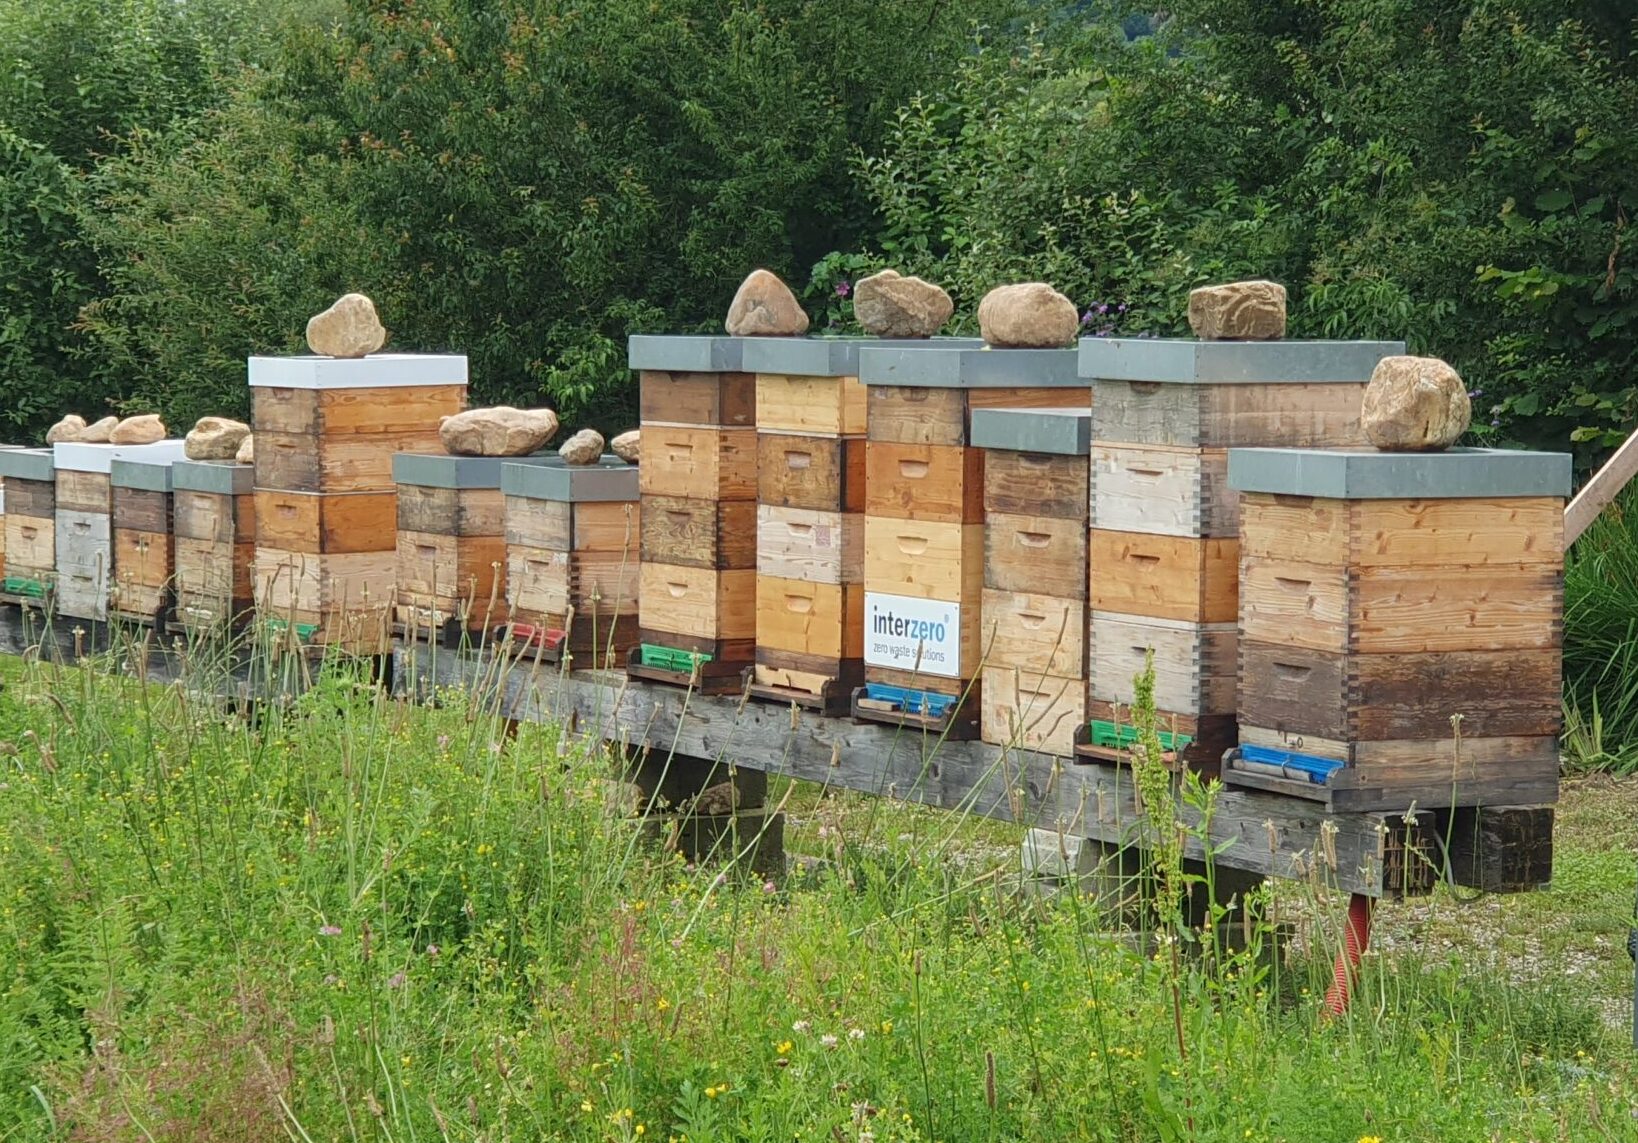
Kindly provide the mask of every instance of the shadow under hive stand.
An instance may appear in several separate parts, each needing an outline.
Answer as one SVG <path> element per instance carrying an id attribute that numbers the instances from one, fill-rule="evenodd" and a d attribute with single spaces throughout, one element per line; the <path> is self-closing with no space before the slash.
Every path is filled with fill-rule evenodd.
<path id="1" fill-rule="evenodd" d="M 507 622 L 506 555 L 502 484 L 503 464 L 543 464 L 547 458 L 464 457 L 405 453 L 394 457 L 393 472 L 396 485 L 396 622 L 408 637 L 428 633 L 449 644 Z"/>
<path id="2" fill-rule="evenodd" d="M 4 574 L 0 589 L 0 599 L 29 606 L 44 606 L 55 582 L 55 472 L 54 449 L 0 449 L 0 478 L 5 479 L 4 552 Z"/>
<path id="3" fill-rule="evenodd" d="M 182 461 L 172 464 L 172 516 L 175 547 L 175 605 L 173 625 L 190 634 L 230 632 L 252 609 L 252 572 L 256 539 L 252 465 L 223 461 Z"/>
<path id="4" fill-rule="evenodd" d="M 1563 507 L 1572 480 L 1569 455 L 1465 448 L 1438 453 L 1238 449 L 1230 453 L 1229 482 L 1241 494 L 1239 746 L 1224 773 L 1224 781 L 1316 799 L 1336 811 L 1400 810 L 1409 807 L 1547 805 L 1557 800 L 1561 706 Z"/>
<path id="5" fill-rule="evenodd" d="M 639 576 L 639 644 L 632 652 L 627 668 L 633 676 L 719 693 L 741 689 L 744 672 L 754 664 L 756 633 L 756 521 L 757 467 L 754 375 L 743 370 L 739 337 L 636 336 L 629 340 L 629 366 L 639 371 L 642 450 L 639 478 L 641 498 L 641 562 Z"/>
<path id="6" fill-rule="evenodd" d="M 1402 342 L 1246 342 L 1112 338 L 1081 341 L 1080 372 L 1094 387 L 1090 473 L 1089 600 L 1090 691 L 1086 724 L 1076 754 L 1096 761 L 1120 761 L 1135 735 L 1129 721 L 1134 679 L 1153 652 L 1155 702 L 1162 746 L 1191 768 L 1208 775 L 1217 773 L 1223 752 L 1235 743 L 1236 636 L 1238 552 L 1236 499 L 1225 483 L 1228 447 L 1342 447 L 1364 444 L 1359 415 L 1365 385 L 1380 358 L 1405 352 Z"/>
<path id="7" fill-rule="evenodd" d="M 859 372 L 867 391 L 864 647 L 865 684 L 854 692 L 853 715 L 857 719 L 913 726 L 962 738 L 977 736 L 982 702 L 978 677 L 984 652 L 980 639 L 984 560 L 983 495 L 985 450 L 971 446 L 970 427 L 974 410 L 1001 407 L 1060 407 L 1088 402 L 1091 390 L 1076 374 L 1074 350 L 865 347 L 860 349 Z"/>
<path id="8" fill-rule="evenodd" d="M 111 465 L 114 572 L 109 613 L 119 619 L 165 629 L 172 605 L 174 580 L 173 489 L 172 455 L 148 460 L 114 458 Z"/>
<path id="9" fill-rule="evenodd" d="M 1086 721 L 1087 675 L 1086 653 L 1089 409 L 982 409 L 972 412 L 972 443 L 984 451 L 984 532 L 983 647 L 981 739 L 988 743 L 1072 756 L 1075 734 Z"/>
<path id="10" fill-rule="evenodd" d="M 639 468 L 607 454 L 595 465 L 575 466 L 554 455 L 537 464 L 508 463 L 502 466 L 507 571 L 506 598 L 511 614 L 510 636 L 532 657 L 559 662 L 566 647 L 578 667 L 619 669 L 638 642 L 638 590 L 640 547 Z"/>
<path id="11" fill-rule="evenodd" d="M 468 359 L 457 355 L 380 354 L 357 359 L 252 357 L 249 361 L 255 443 L 255 514 L 258 540 L 252 582 L 258 616 L 275 632 L 293 631 L 297 641 L 366 655 L 389 652 L 397 557 L 397 526 L 393 458 L 399 452 L 441 452 L 440 419 L 465 409 Z"/>

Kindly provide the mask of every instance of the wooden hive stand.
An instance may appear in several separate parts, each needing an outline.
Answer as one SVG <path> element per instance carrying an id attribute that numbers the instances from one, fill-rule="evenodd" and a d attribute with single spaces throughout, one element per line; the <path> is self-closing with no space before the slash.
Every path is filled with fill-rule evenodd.
<path id="1" fill-rule="evenodd" d="M 173 462 L 178 454 L 174 451 L 144 459 L 126 459 L 116 454 L 110 467 L 114 561 L 109 616 L 164 632 L 171 618 L 175 570 L 175 549 L 173 527 Z"/>
<path id="2" fill-rule="evenodd" d="M 990 744 L 1072 756 L 1075 736 L 1086 720 L 1087 678 L 1087 567 L 1089 410 L 1083 409 L 980 409 L 972 412 L 972 445 L 984 450 L 983 506 L 984 518 L 983 658 L 981 738 Z"/>
<path id="3" fill-rule="evenodd" d="M 1205 775 L 1217 774 L 1222 754 L 1235 743 L 1235 708 L 1238 529 L 1235 495 L 1226 484 L 1227 450 L 1232 447 L 1324 448 L 1363 444 L 1360 410 L 1365 385 L 1380 358 L 1405 352 L 1402 342 L 1242 342 L 1181 339 L 1087 338 L 1080 343 L 1080 372 L 1094 390 L 1090 471 L 1089 608 L 1090 692 L 1076 756 L 1092 761 L 1119 762 L 1135 737 L 1130 716 L 1134 679 L 1152 652 L 1158 727 L 1169 757 Z"/>
<path id="4" fill-rule="evenodd" d="M 43 609 L 49 602 L 55 580 L 55 472 L 54 449 L 0 449 L 0 477 L 4 482 L 4 554 L 3 577 L 0 581 L 0 600 L 31 608 Z"/>
<path id="5" fill-rule="evenodd" d="M 1511 807 L 1549 805 L 1557 799 L 1561 697 L 1563 510 L 1572 480 L 1569 454 L 1473 449 L 1435 453 L 1238 449 L 1230 453 L 1229 481 L 1240 493 L 1239 746 L 1223 776 L 1226 782 L 1316 799 L 1337 812 L 1461 806 Z"/>
<path id="6" fill-rule="evenodd" d="M 249 362 L 255 442 L 254 511 L 257 532 L 252 584 L 258 618 L 273 634 L 313 647 L 333 647 L 357 655 L 381 655 L 390 652 L 398 545 L 393 459 L 400 452 L 443 452 L 438 432 L 441 418 L 465 409 L 468 369 L 465 356 L 386 353 L 351 360 L 310 356 L 283 358 L 253 357 Z"/>
<path id="7" fill-rule="evenodd" d="M 252 465 L 223 461 L 182 461 L 172 464 L 172 515 L 175 540 L 175 604 L 172 627 L 187 635 L 220 635 L 234 632 L 253 609 L 252 578 L 256 536 Z"/>
<path id="8" fill-rule="evenodd" d="M 742 368 L 742 340 L 734 337 L 638 336 L 629 339 L 629 364 L 639 372 L 642 451 L 639 478 L 641 501 L 641 555 L 639 593 L 639 645 L 629 654 L 628 671 L 634 676 L 715 693 L 741 690 L 744 672 L 754 664 L 757 625 L 756 573 L 757 446 L 755 376 Z"/>
<path id="9" fill-rule="evenodd" d="M 867 390 L 864 642 L 865 683 L 854 691 L 853 714 L 856 719 L 916 727 L 952 738 L 977 738 L 984 704 L 980 676 L 983 661 L 984 507 L 985 451 L 974 446 L 969 432 L 976 409 L 1081 406 L 1090 400 L 1090 387 L 1076 375 L 1074 350 L 991 349 L 983 346 L 930 343 L 922 347 L 866 346 L 859 351 L 859 375 Z"/>
<path id="10" fill-rule="evenodd" d="M 640 523 L 637 468 L 610 454 L 595 465 L 571 466 L 555 455 L 530 463 L 504 463 L 501 476 L 506 567 L 505 600 L 511 623 L 501 632 L 525 658 L 559 663 L 567 652 L 572 665 L 595 669 L 621 668 L 637 642 Z"/>

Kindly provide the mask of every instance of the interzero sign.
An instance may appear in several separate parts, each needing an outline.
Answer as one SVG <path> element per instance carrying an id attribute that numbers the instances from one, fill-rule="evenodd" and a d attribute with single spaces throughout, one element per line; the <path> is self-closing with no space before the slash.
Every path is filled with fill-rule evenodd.
<path id="1" fill-rule="evenodd" d="M 864 661 L 868 665 L 954 678 L 960 678 L 961 608 L 959 603 L 926 600 L 866 591 L 864 607 L 865 646 Z"/>

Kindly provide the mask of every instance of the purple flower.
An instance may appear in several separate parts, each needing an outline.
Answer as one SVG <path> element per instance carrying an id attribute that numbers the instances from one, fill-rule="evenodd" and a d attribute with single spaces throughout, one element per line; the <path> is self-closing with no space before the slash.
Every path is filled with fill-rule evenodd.
<path id="1" fill-rule="evenodd" d="M 401 970 L 387 980 L 387 986 L 391 989 L 397 989 L 402 987 L 407 981 L 407 974 Z"/>
<path id="2" fill-rule="evenodd" d="M 1469 390 L 1468 395 L 1471 399 L 1483 396 L 1483 389 L 1481 388 Z"/>
<path id="3" fill-rule="evenodd" d="M 1107 303 L 1100 303 L 1097 309 L 1097 313 L 1101 315 L 1108 313 L 1109 307 Z"/>
<path id="4" fill-rule="evenodd" d="M 1080 323 L 1083 325 L 1090 325 L 1093 321 L 1096 314 L 1090 309 L 1081 315 Z"/>
<path id="5" fill-rule="evenodd" d="M 838 298 L 846 298 L 850 295 L 851 287 L 847 281 L 843 280 L 836 283 L 835 288 L 835 293 Z"/>
<path id="6" fill-rule="evenodd" d="M 1117 313 L 1124 313 L 1127 311 L 1128 307 L 1127 303 L 1120 303 L 1117 308 Z"/>
<path id="7" fill-rule="evenodd" d="M 318 931 L 319 935 L 328 937 L 333 936 L 338 936 L 342 933 L 342 929 L 337 926 L 327 924 L 320 927 Z"/>
<path id="8" fill-rule="evenodd" d="M 435 957 L 439 955 L 441 951 L 438 945 L 429 943 L 426 948 L 426 956 Z"/>
<path id="9" fill-rule="evenodd" d="M 1492 420 L 1491 425 L 1493 427 L 1500 427 L 1501 423 L 1500 418 L 1496 418 Z"/>

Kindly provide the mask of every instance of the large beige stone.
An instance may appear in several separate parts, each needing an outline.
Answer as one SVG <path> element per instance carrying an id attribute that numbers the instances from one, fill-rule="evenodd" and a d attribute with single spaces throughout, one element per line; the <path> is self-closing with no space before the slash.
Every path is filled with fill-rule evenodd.
<path id="1" fill-rule="evenodd" d="M 1267 280 L 1251 280 L 1193 289 L 1189 296 L 1188 317 L 1191 328 L 1197 337 L 1204 340 L 1273 340 L 1283 338 L 1286 328 L 1287 293 L 1283 285 Z"/>
<path id="2" fill-rule="evenodd" d="M 235 458 L 242 443 L 250 434 L 250 427 L 245 423 L 230 419 L 217 417 L 205 417 L 200 419 L 184 439 L 184 454 L 190 460 L 231 460 Z"/>
<path id="3" fill-rule="evenodd" d="M 119 423 L 119 417 L 110 415 L 88 425 L 81 433 L 77 440 L 89 443 L 107 443 L 113 430 Z"/>
<path id="4" fill-rule="evenodd" d="M 539 451 L 558 430 L 558 420 L 555 413 L 549 409 L 522 410 L 507 406 L 469 410 L 444 418 L 440 426 L 440 437 L 447 451 L 455 455 L 486 456 L 525 456 Z"/>
<path id="5" fill-rule="evenodd" d="M 889 269 L 859 280 L 854 287 L 854 309 L 856 318 L 867 333 L 886 338 L 925 338 L 937 333 L 953 314 L 953 302 L 945 289 L 916 277 L 904 277 Z"/>
<path id="6" fill-rule="evenodd" d="M 360 358 L 380 349 L 386 340 L 386 331 L 381 324 L 371 299 L 360 293 L 349 293 L 341 297 L 331 307 L 309 319 L 306 332 L 307 345 L 317 354 L 340 358 Z"/>
<path id="7" fill-rule="evenodd" d="M 118 445 L 138 445 L 154 443 L 166 438 L 167 429 L 157 414 L 145 414 L 122 419 L 109 433 L 109 442 Z"/>
<path id="8" fill-rule="evenodd" d="M 638 463 L 640 456 L 640 430 L 634 429 L 618 435 L 609 442 L 609 447 L 612 452 L 623 460 L 629 463 Z"/>
<path id="9" fill-rule="evenodd" d="M 47 444 L 53 444 L 61 442 L 76 442 L 83 439 L 83 434 L 87 427 L 85 420 L 77 414 L 67 414 L 47 431 L 45 439 Z"/>
<path id="10" fill-rule="evenodd" d="M 1453 445 L 1467 429 L 1471 418 L 1471 404 L 1464 382 L 1452 367 L 1436 357 L 1392 356 L 1383 358 L 1374 369 L 1364 395 L 1362 410 L 1363 429 L 1368 440 L 1383 451 L 1440 451 Z"/>
<path id="11" fill-rule="evenodd" d="M 791 290 L 773 273 L 759 268 L 752 272 L 740 286 L 731 304 L 725 323 L 726 333 L 735 336 L 793 336 L 805 333 L 810 322 Z"/>
<path id="12" fill-rule="evenodd" d="M 991 346 L 1009 348 L 1053 348 L 1066 345 L 1075 339 L 1079 324 L 1078 315 L 1072 302 L 1048 284 L 1036 282 L 1001 286 L 990 291 L 980 302 L 978 316 L 982 338 Z"/>
<path id="13" fill-rule="evenodd" d="M 596 464 L 603 454 L 604 439 L 597 431 L 588 428 L 576 432 L 560 447 L 559 454 L 566 463 L 573 465 L 587 465 Z"/>
<path id="14" fill-rule="evenodd" d="M 238 464 L 254 464 L 254 437 L 252 433 L 243 438 L 233 458 Z"/>

